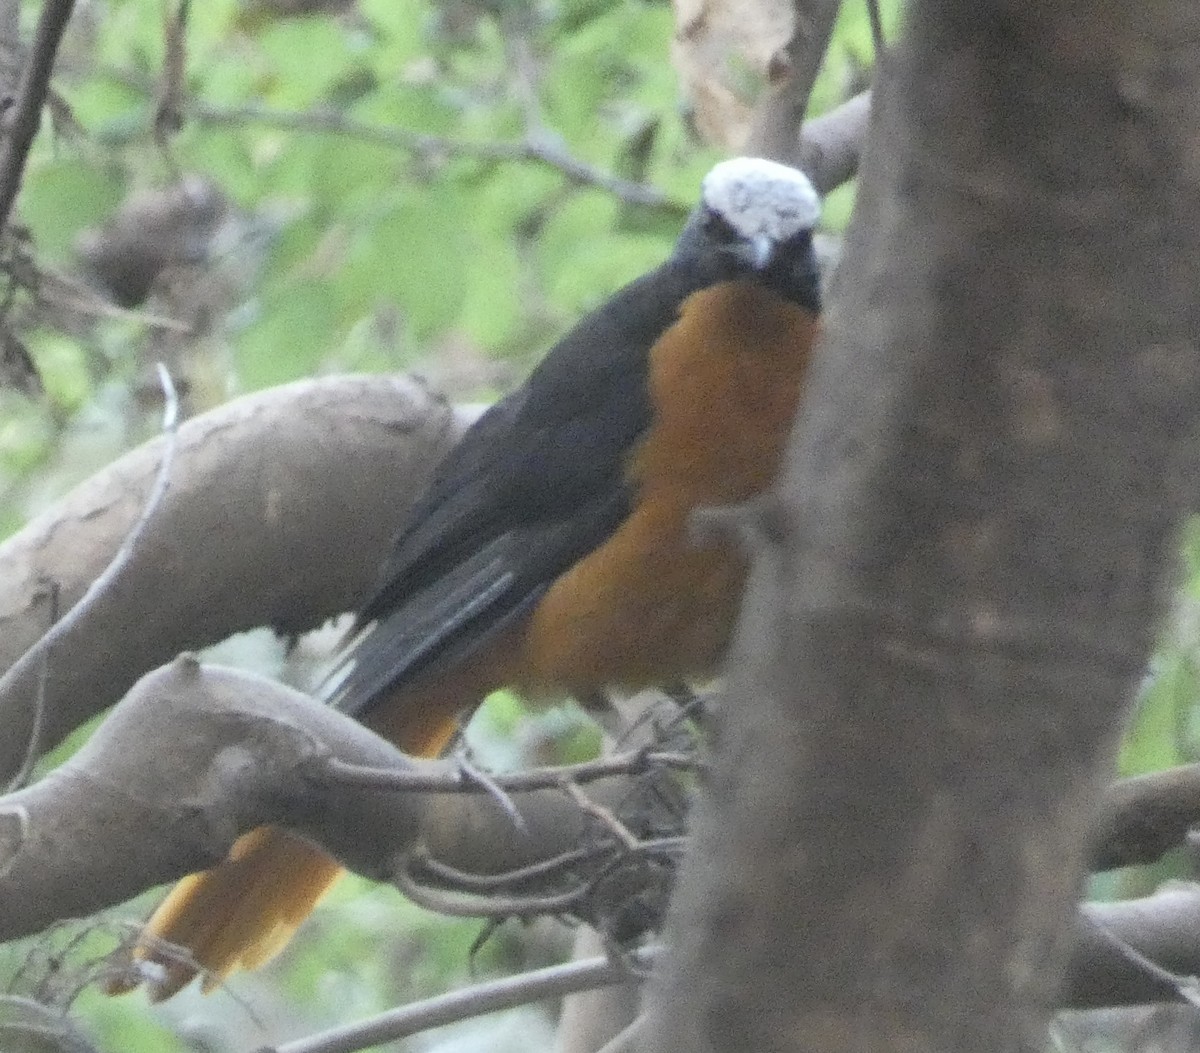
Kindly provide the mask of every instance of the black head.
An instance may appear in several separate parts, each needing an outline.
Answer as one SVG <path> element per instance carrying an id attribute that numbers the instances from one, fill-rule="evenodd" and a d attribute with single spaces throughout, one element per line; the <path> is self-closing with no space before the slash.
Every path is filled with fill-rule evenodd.
<path id="1" fill-rule="evenodd" d="M 682 232 L 673 255 L 678 262 L 711 270 L 713 280 L 752 280 L 766 285 L 783 297 L 813 311 L 820 310 L 819 277 L 811 237 L 820 212 L 820 198 L 803 172 L 767 159 L 742 157 L 718 163 L 702 182 L 701 201 Z"/>

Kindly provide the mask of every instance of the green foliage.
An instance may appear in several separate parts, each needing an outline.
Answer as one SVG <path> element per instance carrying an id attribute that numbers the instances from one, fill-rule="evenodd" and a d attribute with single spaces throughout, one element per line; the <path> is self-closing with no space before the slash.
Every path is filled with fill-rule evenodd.
<path id="1" fill-rule="evenodd" d="M 79 231 L 106 218 L 119 203 L 124 187 L 119 171 L 114 166 L 90 163 L 81 157 L 50 158 L 37 168 L 37 178 L 27 181 L 21 197 L 20 215 L 34 233 L 38 252 L 55 260 L 67 257 Z"/>

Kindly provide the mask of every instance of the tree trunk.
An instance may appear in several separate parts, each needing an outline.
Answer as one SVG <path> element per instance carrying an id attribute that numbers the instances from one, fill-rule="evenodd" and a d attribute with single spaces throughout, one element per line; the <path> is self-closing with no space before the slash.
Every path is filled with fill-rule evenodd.
<path id="1" fill-rule="evenodd" d="M 1192 498 L 1200 400 L 1197 291 L 1200 273 L 1200 9 L 1193 2 L 916 2 L 880 89 L 860 205 L 829 314 L 829 330 L 777 500 L 745 517 L 757 564 L 716 737 L 712 775 L 668 930 L 671 954 L 651 993 L 648 1048 L 660 1053 L 717 1051 L 1040 1050 L 1066 955 L 1087 829 L 1172 579 L 1177 529 Z"/>

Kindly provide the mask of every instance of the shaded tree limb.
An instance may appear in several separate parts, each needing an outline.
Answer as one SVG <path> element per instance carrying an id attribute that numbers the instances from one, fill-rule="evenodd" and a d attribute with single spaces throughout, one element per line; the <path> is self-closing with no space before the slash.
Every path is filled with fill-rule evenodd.
<path id="1" fill-rule="evenodd" d="M 45 633 L 0 678 L 0 698 L 10 693 L 15 683 L 35 676 L 37 683 L 24 758 L 6 788 L 7 793 L 25 784 L 41 752 L 42 732 L 45 721 L 45 680 L 54 647 L 69 638 L 74 629 L 87 617 L 91 607 L 124 572 L 168 488 L 175 449 L 175 439 L 178 423 L 178 402 L 174 384 L 166 367 L 159 363 L 157 368 L 164 395 L 163 440 L 160 460 L 143 509 L 106 567 L 89 585 L 76 604 L 65 614 L 55 619 Z M 15 734 L 18 728 L 8 729 Z"/>
<path id="2" fill-rule="evenodd" d="M 156 885 L 220 862 L 238 835 L 263 824 L 281 825 L 316 842 L 357 873 L 403 886 L 409 879 L 409 856 L 435 859 L 445 873 L 503 874 L 560 855 L 585 843 L 589 819 L 562 790 L 514 790 L 512 800 L 522 820 L 518 831 L 509 812 L 477 785 L 477 797 L 385 790 L 326 777 L 328 760 L 425 777 L 424 785 L 456 787 L 455 762 L 410 759 L 353 719 L 297 691 L 248 673 L 201 664 L 187 654 L 143 677 L 71 759 L 33 785 L 0 798 L 0 941 L 40 932 L 58 919 L 90 915 Z M 611 805 L 630 792 L 632 779 L 610 776 L 593 784 L 592 792 Z"/>
<path id="3" fill-rule="evenodd" d="M 1061 1008 L 1084 1009 L 1182 1000 L 1182 989 L 1200 974 L 1200 884 L 1171 882 L 1149 897 L 1119 902 L 1084 904 L 1059 1002 Z M 1153 969 L 1144 968 L 1138 961 L 1141 956 L 1155 964 Z M 1136 952 L 1132 955 L 1123 951 L 1122 945 Z"/>
<path id="4" fill-rule="evenodd" d="M 331 754 L 379 765 L 416 765 L 361 725 L 299 693 L 251 675 L 201 665 L 186 655 L 144 678 L 115 709 L 76 755 L 34 785 L 0 798 L 0 939 L 39 931 L 58 918 L 91 914 L 149 887 L 218 863 L 239 834 L 271 820 L 308 832 L 338 854 L 354 852 L 354 841 L 380 846 L 378 853 L 356 856 L 358 868 L 383 876 L 392 859 L 416 843 L 421 799 L 334 788 L 312 793 L 307 774 L 310 765 Z"/>
<path id="5" fill-rule="evenodd" d="M 180 426 L 173 477 L 151 532 L 139 545 L 129 565 L 54 654 L 45 679 L 45 747 L 118 700 L 141 675 L 185 649 L 200 648 L 242 630 L 267 624 L 284 633 L 299 633 L 356 604 L 371 585 L 398 524 L 435 464 L 456 440 L 472 411 L 456 413 L 409 379 L 362 376 L 307 381 L 240 399 Z M 144 507 L 164 442 L 158 438 L 122 458 L 83 484 L 0 546 L 0 668 L 7 669 L 40 637 L 47 624 L 48 582 L 56 583 L 63 607 L 71 607 L 107 564 Z M 39 681 L 33 669 L 0 698 L 0 725 L 26 730 Z M 23 759 L 26 736 L 15 731 L 0 738 L 0 776 L 11 776 Z"/>
<path id="6" fill-rule="evenodd" d="M 801 129 L 796 150 L 785 159 L 809 175 L 818 191 L 824 196 L 856 176 L 866 137 L 871 107 L 871 92 L 864 91 L 824 114 L 805 122 Z"/>
<path id="7" fill-rule="evenodd" d="M 1118 781 L 1106 792 L 1092 836 L 1091 865 L 1098 870 L 1155 862 L 1166 852 L 1183 844 L 1190 830 L 1200 824 L 1200 764 L 1191 764 Z"/>
<path id="8" fill-rule="evenodd" d="M 414 851 L 449 868 L 487 875 L 531 865 L 585 844 L 586 817 L 565 794 L 545 790 L 513 793 L 524 823 L 519 836 L 507 812 L 481 790 L 476 798 L 380 791 L 366 785 L 332 785 L 321 772 L 330 757 L 384 771 L 412 771 L 453 780 L 453 762 L 413 761 L 356 722 L 292 690 L 253 675 L 199 664 L 185 656 L 142 679 L 74 758 L 35 785 L 0 798 L 0 941 L 38 932 L 62 918 L 86 915 L 221 859 L 239 834 L 265 822 L 284 825 L 313 839 L 360 873 L 405 887 Z M 1139 902 L 1087 905 L 1060 1005 L 1074 1008 L 1179 998 L 1176 987 L 1146 972 L 1085 921 L 1091 919 L 1162 967 L 1183 974 L 1200 972 L 1200 887 L 1180 884 Z M 506 887 L 500 882 L 492 902 L 480 892 L 473 912 L 480 917 L 529 912 L 530 895 L 516 908 L 501 906 Z M 613 803 L 629 795 L 630 782 L 614 777 L 592 792 Z"/>
<path id="9" fill-rule="evenodd" d="M 840 5 L 840 0 L 793 0 L 794 24 L 793 35 L 784 50 L 774 84 L 757 106 L 746 149 L 748 153 L 790 163 L 796 147 L 797 130 L 802 127 L 812 88 L 827 50 Z"/>
<path id="10" fill-rule="evenodd" d="M 596 989 L 628 979 L 605 958 L 591 958 L 482 984 L 466 990 L 439 996 L 383 1013 L 374 1018 L 279 1046 L 262 1048 L 256 1053 L 350 1053 L 384 1041 L 394 1040 L 478 1015 L 562 994 L 568 989 L 559 984 L 571 984 L 570 990 Z M 1094 931 L 1087 918 L 1088 914 L 1119 931 L 1125 929 L 1133 918 L 1139 919 L 1138 930 L 1147 941 L 1157 937 L 1156 950 L 1162 956 L 1180 955 L 1180 971 L 1196 971 L 1200 943 L 1194 926 L 1200 923 L 1200 888 L 1188 886 L 1165 890 L 1156 896 L 1126 904 L 1095 905 L 1087 908 L 1079 929 Z M 1173 995 L 1161 985 L 1146 982 L 1108 959 L 1100 941 L 1083 938 L 1077 944 L 1060 1007 L 1081 1009 L 1096 1006 L 1132 1005 L 1165 1000 Z M 1153 914 L 1153 937 L 1144 923 Z"/>
<path id="11" fill-rule="evenodd" d="M 351 1053 L 387 1041 L 392 1041 L 451 1023 L 528 1003 L 621 983 L 629 977 L 627 968 L 606 958 L 589 958 L 504 978 L 392 1010 L 366 1021 L 280 1045 L 260 1048 L 256 1053 Z M 654 952 L 640 952 L 638 958 L 644 965 L 653 960 Z"/>

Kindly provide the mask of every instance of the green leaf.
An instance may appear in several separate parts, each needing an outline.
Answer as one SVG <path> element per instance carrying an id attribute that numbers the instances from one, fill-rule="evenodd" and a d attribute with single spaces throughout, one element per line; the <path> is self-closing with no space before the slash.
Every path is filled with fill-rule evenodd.
<path id="1" fill-rule="evenodd" d="M 54 435 L 49 416 L 39 404 L 16 393 L 0 390 L 0 474 L 20 477 L 40 465 L 51 451 Z"/>
<path id="2" fill-rule="evenodd" d="M 318 104 L 334 82 L 345 76 L 349 67 L 358 60 L 351 50 L 349 37 L 335 20 L 316 18 L 273 21 L 259 36 L 259 44 L 269 61 L 270 79 L 263 87 L 263 95 L 270 104 L 281 107 L 303 109 Z"/>
<path id="3" fill-rule="evenodd" d="M 391 193 L 397 181 L 396 175 L 399 165 L 395 148 L 342 137 L 324 136 L 318 138 L 310 160 L 312 201 L 317 207 L 332 213 L 354 213 L 365 207 L 378 204 L 380 197 Z"/>
<path id="4" fill-rule="evenodd" d="M 93 387 L 85 351 L 77 341 L 67 336 L 46 331 L 30 334 L 28 343 L 44 384 L 47 397 L 61 409 L 72 412 L 82 407 L 91 393 Z"/>
<path id="5" fill-rule="evenodd" d="M 263 181 L 254 164 L 249 146 L 252 137 L 231 128 L 210 128 L 198 126 L 187 126 L 178 138 L 177 148 L 189 171 L 206 173 L 232 199 L 247 207 L 257 204 L 264 191 Z"/>
<path id="6" fill-rule="evenodd" d="M 512 238 L 495 237 L 486 239 L 469 257 L 463 281 L 464 301 L 459 323 L 474 340 L 494 353 L 510 339 L 520 324 L 523 312 L 520 295 L 520 264 Z"/>
<path id="7" fill-rule="evenodd" d="M 309 279 L 281 287 L 263 302 L 259 319 L 240 334 L 234 343 L 242 390 L 251 391 L 312 374 L 337 340 L 338 305 L 328 283 Z"/>
<path id="8" fill-rule="evenodd" d="M 1196 599 L 1200 599 L 1200 517 L 1193 517 L 1185 524 L 1182 549 L 1186 574 L 1184 585 L 1189 596 Z"/>
<path id="9" fill-rule="evenodd" d="M 621 207 L 615 198 L 600 191 L 580 191 L 555 213 L 542 230 L 538 245 L 543 278 L 548 298 L 570 317 L 576 317 L 597 306 L 623 285 L 658 265 L 670 252 L 670 240 L 651 235 L 622 234 L 615 230 Z"/>
<path id="10" fill-rule="evenodd" d="M 424 29 L 430 17 L 430 6 L 418 0 L 360 0 L 358 7 L 360 15 L 370 22 L 379 39 L 370 50 L 369 57 L 381 75 L 390 78 L 402 71 L 404 64 L 421 53 L 423 46 Z"/>
<path id="11" fill-rule="evenodd" d="M 1140 694 L 1136 719 L 1124 741 L 1119 760 L 1119 773 L 1125 776 L 1160 770 L 1184 763 L 1188 760 L 1183 747 L 1188 716 L 1198 697 L 1196 670 L 1190 658 L 1181 652 L 1158 656 Z"/>
<path id="12" fill-rule="evenodd" d="M 75 238 L 84 228 L 102 223 L 115 209 L 123 198 L 124 186 L 118 169 L 93 165 L 76 158 L 64 158 L 39 164 L 28 173 L 19 201 L 20 214 L 32 232 L 39 251 L 58 260 L 67 259 Z"/>
<path id="13" fill-rule="evenodd" d="M 466 266 L 478 248 L 468 226 L 470 214 L 465 200 L 455 188 L 438 184 L 419 192 L 412 192 L 359 234 L 349 253 L 345 268 L 337 280 L 340 291 L 351 303 L 366 304 L 376 299 L 398 303 L 415 337 L 423 340 L 452 323 L 463 306 Z"/>
<path id="14" fill-rule="evenodd" d="M 484 178 L 472 190 L 475 195 L 477 223 L 492 233 L 516 238 L 519 227 L 525 224 L 533 215 L 546 207 L 547 199 L 564 186 L 564 179 L 561 174 L 547 167 L 518 162 L 504 162 L 491 167 Z"/>
<path id="15" fill-rule="evenodd" d="M 137 121 L 144 127 L 152 108 L 145 94 L 110 77 L 99 76 L 67 84 L 63 90 L 76 120 L 98 138 L 105 138 L 105 125 L 127 127 L 131 121 Z"/>

